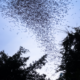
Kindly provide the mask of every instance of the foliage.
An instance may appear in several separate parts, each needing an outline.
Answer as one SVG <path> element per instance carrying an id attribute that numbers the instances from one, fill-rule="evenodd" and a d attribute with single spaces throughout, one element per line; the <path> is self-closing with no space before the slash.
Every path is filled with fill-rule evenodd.
<path id="1" fill-rule="evenodd" d="M 61 63 L 59 71 L 63 71 L 63 76 L 62 76 L 57 80 L 80 80 L 80 28 L 78 27 L 79 28 L 74 28 L 75 30 L 75 32 L 70 32 L 72 33 L 69 32 L 67 36 L 63 41 L 62 43 L 63 47 L 62 52 L 61 50 L 62 58 L 62 63 Z"/>
<path id="2" fill-rule="evenodd" d="M 22 53 L 26 53 L 26 49 L 25 49 L 22 47 L 20 47 L 19 51 L 12 56 L 8 56 L 7 53 L 6 55 L 4 51 L 1 51 L 0 54 L 0 80 L 49 80 L 47 79 L 45 74 L 40 75 L 37 71 L 36 73 L 36 69 L 41 69 L 44 64 L 45 66 L 46 60 L 44 59 L 48 56 L 46 55 L 42 56 L 39 60 L 34 62 L 34 63 L 29 65 L 29 66 L 30 67 L 26 66 L 26 61 L 30 58 L 28 57 L 21 57 Z"/>

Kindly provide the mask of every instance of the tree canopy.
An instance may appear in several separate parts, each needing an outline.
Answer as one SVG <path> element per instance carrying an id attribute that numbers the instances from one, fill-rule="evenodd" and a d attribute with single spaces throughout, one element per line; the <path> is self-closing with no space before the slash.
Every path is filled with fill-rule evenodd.
<path id="1" fill-rule="evenodd" d="M 59 68 L 59 71 L 63 71 L 63 75 L 57 80 L 80 80 L 80 28 L 78 27 L 79 28 L 74 28 L 75 30 L 75 32 L 68 32 L 68 33 L 67 37 L 63 40 L 62 44 L 63 48 L 61 52 L 62 56 L 62 60 L 61 64 Z"/>
<path id="2" fill-rule="evenodd" d="M 47 55 L 42 56 L 38 61 L 36 61 L 28 66 L 26 65 L 26 61 L 30 58 L 28 57 L 21 57 L 22 53 L 26 53 L 26 49 L 25 49 L 22 47 L 20 47 L 19 51 L 12 56 L 9 56 L 3 51 L 0 52 L 0 80 L 49 80 L 51 79 L 47 79 L 45 74 L 40 75 L 36 70 L 37 69 L 41 69 L 43 65 L 44 66 L 46 62 L 46 59 Z"/>

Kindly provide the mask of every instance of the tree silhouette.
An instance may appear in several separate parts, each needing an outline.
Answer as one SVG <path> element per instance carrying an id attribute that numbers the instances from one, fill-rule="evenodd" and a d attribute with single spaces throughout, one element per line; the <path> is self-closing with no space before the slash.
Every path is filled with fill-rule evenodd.
<path id="1" fill-rule="evenodd" d="M 59 71 L 63 71 L 63 76 L 62 76 L 57 80 L 80 80 L 80 28 L 78 27 L 79 28 L 74 28 L 75 30 L 75 32 L 70 32 L 72 33 L 69 32 L 67 36 L 63 41 L 62 43 L 63 47 L 62 52 L 61 50 L 62 58 L 62 63 L 61 63 Z"/>
<path id="2" fill-rule="evenodd" d="M 44 59 L 48 56 L 46 55 L 42 56 L 39 60 L 34 62 L 34 63 L 29 65 L 29 68 L 26 64 L 26 61 L 30 58 L 28 57 L 21 57 L 22 53 L 26 53 L 26 49 L 25 49 L 22 47 L 20 47 L 19 51 L 12 56 L 12 57 L 7 55 L 7 53 L 6 55 L 4 51 L 1 51 L 0 54 L 0 80 L 50 80 L 48 79 L 47 79 L 45 74 L 40 75 L 37 71 L 36 73 L 36 69 L 41 69 L 43 65 L 44 66 L 46 62 L 46 59 Z"/>

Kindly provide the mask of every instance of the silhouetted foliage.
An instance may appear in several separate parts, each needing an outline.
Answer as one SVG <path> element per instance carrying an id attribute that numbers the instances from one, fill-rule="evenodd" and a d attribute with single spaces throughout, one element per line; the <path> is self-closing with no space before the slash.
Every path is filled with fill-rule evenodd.
<path id="1" fill-rule="evenodd" d="M 21 57 L 22 53 L 26 53 L 26 49 L 25 49 L 22 47 L 20 47 L 19 51 L 12 56 L 8 56 L 7 53 L 6 55 L 4 51 L 1 51 L 0 54 L 0 80 L 49 80 L 47 79 L 45 74 L 40 75 L 37 71 L 36 73 L 36 69 L 41 69 L 42 67 L 43 66 L 44 66 L 46 62 L 45 57 L 46 59 L 47 55 L 42 56 L 39 60 L 34 62 L 34 63 L 29 65 L 29 68 L 26 64 L 26 61 L 30 58 L 28 57 Z"/>
<path id="2" fill-rule="evenodd" d="M 62 63 L 61 63 L 59 71 L 63 71 L 63 75 L 57 80 L 80 80 L 80 28 L 78 27 L 79 28 L 74 28 L 75 30 L 75 32 L 70 32 L 72 33 L 69 32 L 67 36 L 63 41 L 62 44 L 63 48 L 61 52 L 62 56 Z"/>

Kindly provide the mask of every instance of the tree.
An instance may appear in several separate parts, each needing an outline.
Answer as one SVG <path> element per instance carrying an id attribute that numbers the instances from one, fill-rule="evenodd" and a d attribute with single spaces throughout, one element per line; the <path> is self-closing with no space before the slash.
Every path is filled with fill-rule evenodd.
<path id="1" fill-rule="evenodd" d="M 61 22 L 61 18 L 63 18 L 65 14 L 66 13 L 67 13 L 69 2 L 70 4 L 70 0 L 15 0 L 17 1 L 13 0 L 0 0 L 0 10 L 5 14 L 13 18 L 15 18 L 21 21 L 22 23 L 27 25 L 26 28 L 30 29 L 34 34 L 35 32 L 36 38 L 37 36 L 38 42 L 39 40 L 44 47 L 45 45 L 46 51 L 53 51 L 54 47 L 53 44 L 54 46 L 54 39 L 52 31 L 55 28 L 53 27 L 54 25 L 51 26 L 51 22 L 53 24 L 57 24 L 60 20 Z"/>
<path id="2" fill-rule="evenodd" d="M 62 51 L 61 52 L 62 56 L 62 60 L 59 71 L 63 71 L 63 76 L 62 76 L 57 80 L 80 80 L 80 28 L 78 27 L 79 28 L 74 28 L 75 30 L 75 32 L 71 32 L 71 34 L 69 31 L 67 37 L 64 39 L 62 43 L 63 47 Z"/>
<path id="3" fill-rule="evenodd" d="M 0 54 L 0 80 L 49 80 L 47 79 L 45 74 L 40 75 L 37 71 L 36 73 L 36 69 L 41 69 L 42 67 L 43 66 L 44 66 L 46 62 L 45 57 L 46 59 L 47 55 L 42 56 L 39 60 L 34 62 L 34 63 L 29 65 L 29 66 L 30 67 L 26 66 L 26 61 L 30 58 L 28 57 L 21 57 L 22 53 L 26 53 L 26 49 L 25 49 L 22 47 L 20 47 L 19 51 L 12 56 L 8 56 L 7 53 L 6 55 L 4 51 L 1 51 Z"/>

